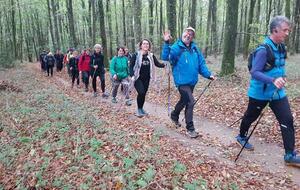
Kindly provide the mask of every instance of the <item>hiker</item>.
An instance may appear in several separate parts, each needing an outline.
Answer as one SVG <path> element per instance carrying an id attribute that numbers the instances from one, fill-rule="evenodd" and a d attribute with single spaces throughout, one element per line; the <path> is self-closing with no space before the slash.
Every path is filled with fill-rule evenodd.
<path id="1" fill-rule="evenodd" d="M 57 72 L 60 72 L 61 71 L 63 67 L 63 63 L 64 55 L 62 54 L 60 49 L 57 49 L 57 50 L 54 56 L 56 60 L 56 68 Z"/>
<path id="2" fill-rule="evenodd" d="M 198 137 L 198 134 L 195 130 L 193 119 L 193 110 L 195 101 L 193 96 L 193 92 L 194 88 L 198 81 L 198 74 L 200 74 L 207 79 L 214 80 L 215 78 L 208 69 L 204 58 L 202 54 L 197 46 L 193 40 L 195 36 L 195 28 L 189 27 L 184 30 L 180 40 L 179 38 L 173 45 L 170 44 L 171 36 L 170 32 L 166 31 L 163 36 L 165 42 L 164 43 L 162 51 L 162 60 L 169 61 L 172 67 L 174 82 L 180 94 L 180 98 L 171 114 L 171 119 L 174 124 L 179 127 L 180 126 L 179 119 L 180 112 L 185 108 L 185 118 L 187 133 L 192 139 Z"/>
<path id="3" fill-rule="evenodd" d="M 91 69 L 92 85 L 94 93 L 94 97 L 97 97 L 97 94 L 96 81 L 97 78 L 99 75 L 101 84 L 102 96 L 103 98 L 107 98 L 109 96 L 105 91 L 105 74 L 104 61 L 104 57 L 101 52 L 102 48 L 103 47 L 99 44 L 95 44 L 94 48 L 94 52 L 92 56 L 91 57 L 90 63 Z"/>
<path id="4" fill-rule="evenodd" d="M 85 92 L 88 92 L 89 81 L 90 73 L 90 59 L 91 61 L 90 54 L 90 49 L 88 48 L 86 48 L 83 52 L 81 56 L 80 57 L 78 67 L 79 67 L 79 71 L 81 74 L 83 83 L 85 84 Z"/>
<path id="5" fill-rule="evenodd" d="M 53 75 L 53 68 L 56 63 L 56 61 L 51 51 L 50 51 L 45 58 L 46 67 L 47 71 L 47 75 L 48 77 L 51 72 L 51 78 Z"/>
<path id="6" fill-rule="evenodd" d="M 124 56 L 127 57 L 128 61 L 129 64 L 132 56 L 132 54 L 128 51 L 130 50 L 126 47 L 124 47 L 125 52 Z"/>
<path id="7" fill-rule="evenodd" d="M 143 108 L 145 100 L 146 94 L 148 90 L 150 79 L 155 79 L 154 72 L 155 67 L 154 66 L 161 68 L 165 67 L 165 65 L 159 62 L 152 52 L 151 51 L 151 42 L 147 39 L 143 39 L 143 40 L 139 42 L 139 48 L 138 52 L 133 55 L 130 62 L 130 76 L 132 77 L 132 81 L 134 81 L 134 86 L 137 92 L 137 105 L 138 109 L 136 115 L 136 116 L 141 117 L 142 117 L 149 114 L 143 109 Z"/>
<path id="8" fill-rule="evenodd" d="M 76 49 L 71 56 L 69 60 L 69 65 L 72 78 L 72 86 L 70 87 L 74 88 L 73 87 L 76 79 L 77 83 L 77 87 L 79 87 L 79 83 L 80 83 L 79 79 L 79 75 L 78 62 L 79 61 L 78 56 L 78 52 Z"/>
<path id="9" fill-rule="evenodd" d="M 125 48 L 123 47 L 118 47 L 117 50 L 117 56 L 114 56 L 110 64 L 110 71 L 112 82 L 112 89 L 113 87 L 112 94 L 112 103 L 117 103 L 116 97 L 118 89 L 120 84 L 123 84 L 124 91 L 126 102 L 125 100 L 125 104 L 129 106 L 131 105 L 131 101 L 129 98 L 129 87 L 130 81 L 128 77 L 129 76 L 128 61 L 127 57 L 125 57 Z"/>
<path id="10" fill-rule="evenodd" d="M 65 60 L 65 64 L 67 68 L 67 72 L 70 78 L 72 77 L 72 74 L 70 70 L 69 60 L 71 57 L 73 53 L 74 49 L 73 48 L 69 48 L 69 49 L 66 55 Z"/>
<path id="11" fill-rule="evenodd" d="M 39 59 L 41 66 L 41 70 L 42 72 L 46 72 L 47 68 L 46 67 L 45 58 L 47 55 L 47 54 L 46 50 L 43 50 L 39 57 Z"/>
<path id="12" fill-rule="evenodd" d="M 247 109 L 242 119 L 240 126 L 240 133 L 236 138 L 238 143 L 243 146 L 246 142 L 245 149 L 252 150 L 254 149 L 253 145 L 248 142 L 246 143 L 248 131 L 251 125 L 259 116 L 267 104 L 269 105 L 276 117 L 280 125 L 283 141 L 285 151 L 284 160 L 287 165 L 293 165 L 300 166 L 300 157 L 296 155 L 294 148 L 295 148 L 295 137 L 293 119 L 285 89 L 286 82 L 285 63 L 286 54 L 284 41 L 288 36 L 290 32 L 291 23 L 288 18 L 281 16 L 277 16 L 273 18 L 272 17 L 269 28 L 271 34 L 267 37 L 265 39 L 263 43 L 269 46 L 272 54 L 267 55 L 267 50 L 264 46 L 259 46 L 252 63 L 252 67 L 250 71 L 251 75 L 250 85 L 248 91 L 249 100 Z M 272 56 L 274 58 L 273 62 L 268 61 L 268 56 Z M 274 65 L 268 70 L 266 70 L 266 65 Z"/>

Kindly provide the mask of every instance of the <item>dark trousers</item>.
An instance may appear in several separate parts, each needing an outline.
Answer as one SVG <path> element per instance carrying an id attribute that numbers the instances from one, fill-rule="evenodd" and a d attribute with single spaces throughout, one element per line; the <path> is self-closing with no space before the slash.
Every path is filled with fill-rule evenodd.
<path id="1" fill-rule="evenodd" d="M 63 63 L 62 62 L 58 62 L 56 65 L 56 69 L 58 73 L 59 72 L 61 71 L 63 67 Z"/>
<path id="2" fill-rule="evenodd" d="M 174 110 L 171 114 L 172 119 L 178 120 L 179 118 L 180 113 L 185 107 L 185 116 L 186 128 L 191 131 L 195 130 L 193 122 L 193 116 L 194 100 L 195 102 L 193 95 L 194 86 L 186 85 L 182 85 L 184 86 L 179 86 L 178 89 L 180 94 L 180 98 L 176 105 Z"/>
<path id="3" fill-rule="evenodd" d="M 79 71 L 77 70 L 71 70 L 72 80 L 72 87 L 74 84 L 75 80 L 77 80 L 77 85 L 79 85 Z"/>
<path id="4" fill-rule="evenodd" d="M 51 76 L 53 76 L 53 66 L 49 65 L 47 65 L 47 73 L 48 77 L 51 72 Z"/>
<path id="5" fill-rule="evenodd" d="M 103 74 L 101 73 L 99 77 L 100 77 L 101 89 L 104 94 L 105 91 L 105 74 Z M 96 84 L 97 80 L 96 82 L 97 76 L 96 74 L 92 79 L 92 84 L 94 92 L 98 91 L 96 89 Z"/>
<path id="6" fill-rule="evenodd" d="M 89 78 L 90 74 L 89 71 L 82 71 L 82 81 L 85 85 L 85 88 L 88 88 L 89 82 Z"/>
<path id="7" fill-rule="evenodd" d="M 290 152 L 294 151 L 295 143 L 295 138 L 293 121 L 293 117 L 290 108 L 290 107 L 287 96 L 285 98 L 277 100 L 274 100 L 270 101 L 269 106 L 272 110 L 276 117 L 276 118 L 280 125 L 283 141 L 284 146 L 286 153 L 290 153 Z M 248 108 L 243 117 L 240 128 L 240 135 L 244 137 L 246 136 L 249 129 L 251 125 L 259 116 L 269 101 L 264 101 L 251 98 L 249 98 Z"/>
<path id="8" fill-rule="evenodd" d="M 136 90 L 138 95 L 137 96 L 137 103 L 138 109 L 142 109 L 145 101 L 146 94 L 148 90 L 149 86 L 150 78 L 142 79 L 141 80 L 140 78 L 136 80 L 134 84 Z"/>

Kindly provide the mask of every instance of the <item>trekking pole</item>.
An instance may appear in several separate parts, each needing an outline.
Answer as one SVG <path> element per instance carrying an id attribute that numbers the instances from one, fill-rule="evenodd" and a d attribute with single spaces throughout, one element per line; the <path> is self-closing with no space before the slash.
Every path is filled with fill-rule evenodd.
<path id="1" fill-rule="evenodd" d="M 193 106 L 199 101 L 201 97 L 211 84 L 213 80 L 211 80 L 205 87 L 202 91 L 198 97 L 196 101 L 194 101 Z M 183 122 L 185 118 L 186 117 L 182 118 L 182 122 Z"/>
<path id="2" fill-rule="evenodd" d="M 266 110 L 265 108 L 260 115 L 257 121 L 250 134 L 246 139 L 245 143 L 244 144 L 240 151 L 236 157 L 235 162 L 237 161 L 240 155 L 244 149 L 249 140 L 257 126 L 258 125 Z M 272 98 L 270 99 L 265 107 L 269 106 L 269 104 L 273 99 L 274 94 L 279 91 L 278 90 L 277 88 L 277 90 L 273 92 Z"/>
<path id="3" fill-rule="evenodd" d="M 253 133 L 260 121 L 264 114 L 265 110 L 260 114 L 260 115 L 257 121 L 250 134 L 246 139 L 246 141 L 240 151 L 236 157 L 235 162 L 237 161 L 240 155 L 244 149 L 249 140 Z M 268 104 L 265 106 L 268 106 L 269 102 Z"/>
<path id="4" fill-rule="evenodd" d="M 227 126 L 230 127 L 234 125 L 240 121 L 242 119 L 243 119 L 244 116 L 240 117 L 238 120 L 234 121 L 231 125 Z"/>
<path id="5" fill-rule="evenodd" d="M 194 105 L 198 102 L 201 97 L 211 84 L 213 80 L 211 80 L 205 87 L 201 93 L 198 97 L 196 101 L 195 101 L 193 105 Z"/>
<path id="6" fill-rule="evenodd" d="M 167 70 L 168 74 L 168 116 L 170 116 L 171 112 L 171 101 L 170 103 L 171 99 L 170 101 L 171 97 L 171 89 L 170 74 L 170 67 L 169 63 L 165 64 L 167 65 L 168 72 Z"/>

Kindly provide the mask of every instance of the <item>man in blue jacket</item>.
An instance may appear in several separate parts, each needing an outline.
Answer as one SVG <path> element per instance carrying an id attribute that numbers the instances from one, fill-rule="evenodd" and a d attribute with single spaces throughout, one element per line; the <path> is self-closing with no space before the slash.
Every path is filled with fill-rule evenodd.
<path id="1" fill-rule="evenodd" d="M 175 107 L 174 111 L 171 112 L 171 119 L 177 126 L 181 126 L 178 120 L 180 113 L 185 106 L 185 119 L 187 131 L 188 135 L 192 138 L 198 137 L 198 134 L 195 130 L 193 120 L 193 115 L 194 101 L 193 92 L 194 88 L 198 81 L 198 74 L 200 74 L 204 77 L 209 79 L 214 80 L 215 78 L 208 69 L 206 65 L 205 60 L 198 47 L 193 41 L 195 34 L 195 29 L 191 27 L 187 27 L 183 32 L 181 39 L 179 39 L 172 45 L 170 44 L 171 36 L 169 31 L 166 31 L 163 36 L 165 42 L 163 46 L 162 53 L 162 60 L 169 61 L 172 66 L 173 76 L 175 84 L 178 89 L 180 94 L 180 98 Z"/>
<path id="2" fill-rule="evenodd" d="M 247 137 L 247 133 L 252 123 L 258 118 L 265 106 L 269 105 L 276 117 L 280 125 L 283 141 L 285 151 L 284 162 L 288 165 L 300 166 L 300 157 L 296 155 L 294 150 L 295 146 L 295 139 L 293 119 L 291 112 L 289 103 L 285 91 L 286 78 L 285 67 L 286 51 L 283 42 L 289 35 L 291 24 L 287 18 L 283 16 L 275 16 L 270 23 L 270 36 L 265 38 L 264 42 L 271 50 L 274 59 L 272 62 L 268 58 L 266 46 L 260 46 L 255 55 L 250 72 L 251 74 L 250 86 L 248 91 L 249 101 L 247 110 L 244 115 L 240 127 L 240 134 L 236 137 L 239 144 L 242 146 L 246 143 Z M 249 150 L 254 150 L 253 146 L 248 142 L 244 147 Z M 269 65 L 274 65 L 270 68 L 266 67 Z"/>

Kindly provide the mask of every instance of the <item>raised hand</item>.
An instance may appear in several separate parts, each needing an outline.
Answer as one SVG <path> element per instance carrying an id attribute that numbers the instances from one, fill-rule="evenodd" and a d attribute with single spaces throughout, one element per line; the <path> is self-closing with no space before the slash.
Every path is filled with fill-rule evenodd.
<path id="1" fill-rule="evenodd" d="M 167 30 L 163 33 L 163 37 L 164 41 L 169 42 L 172 38 L 172 37 L 169 30 Z"/>

